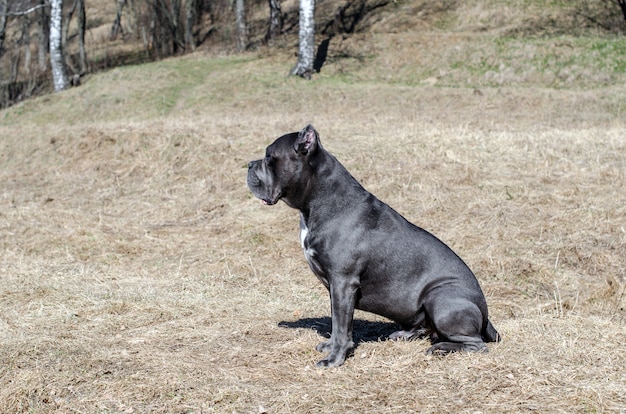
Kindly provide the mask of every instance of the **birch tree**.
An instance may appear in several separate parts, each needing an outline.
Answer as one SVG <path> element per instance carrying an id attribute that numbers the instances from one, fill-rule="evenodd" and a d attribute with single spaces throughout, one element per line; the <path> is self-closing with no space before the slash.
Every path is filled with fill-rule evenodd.
<path id="1" fill-rule="evenodd" d="M 50 59 L 54 88 L 56 92 L 66 89 L 68 84 L 64 64 L 62 46 L 62 6 L 63 0 L 50 0 L 51 11 L 50 20 L 50 46 L 49 44 Z"/>
<path id="2" fill-rule="evenodd" d="M 296 64 L 291 71 L 289 75 L 296 75 L 310 80 L 313 71 L 315 42 L 315 23 L 314 19 L 315 5 L 315 0 L 300 0 L 299 21 L 299 46 L 298 59 Z"/>
<path id="3" fill-rule="evenodd" d="M 279 36 L 282 30 L 283 21 L 282 18 L 281 4 L 280 0 L 269 0 L 270 16 L 269 26 L 266 38 L 267 42 L 272 42 L 275 38 Z"/>
<path id="4" fill-rule="evenodd" d="M 245 0 L 236 0 L 236 21 L 238 38 L 237 45 L 237 51 L 241 52 L 246 50 L 248 45 L 248 30 L 246 22 Z"/>

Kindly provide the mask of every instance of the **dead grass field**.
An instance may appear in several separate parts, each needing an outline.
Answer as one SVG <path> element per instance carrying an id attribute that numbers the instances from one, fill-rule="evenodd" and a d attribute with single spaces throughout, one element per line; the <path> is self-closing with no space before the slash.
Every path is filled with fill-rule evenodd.
<path id="1" fill-rule="evenodd" d="M 0 413 L 232 413 L 587 412 L 626 413 L 626 331 L 624 301 L 626 281 L 626 91 L 624 84 L 600 78 L 579 88 L 548 88 L 536 77 L 525 78 L 522 88 L 509 79 L 499 86 L 437 75 L 431 83 L 413 74 L 384 77 L 385 63 L 407 70 L 419 54 L 407 55 L 413 46 L 430 42 L 431 34 L 417 40 L 394 33 L 362 40 L 357 35 L 336 46 L 368 55 L 369 67 L 351 58 L 332 60 L 311 83 L 284 77 L 294 57 L 283 51 L 262 51 L 239 57 L 196 55 L 142 66 L 119 68 L 87 79 L 83 87 L 21 103 L 0 114 Z M 424 355 L 427 342 L 396 343 L 384 340 L 395 326 L 379 316 L 356 312 L 357 349 L 342 368 L 317 370 L 315 344 L 330 330 L 328 294 L 309 270 L 298 243 L 298 213 L 282 204 L 270 208 L 253 199 L 245 185 L 246 164 L 277 136 L 300 128 L 310 121 L 318 128 L 324 143 L 368 189 L 417 224 L 433 232 L 456 250 L 477 274 L 489 302 L 491 319 L 505 340 L 482 355 L 455 354 L 443 358 Z M 399 49 L 394 55 L 381 53 L 391 43 Z"/>

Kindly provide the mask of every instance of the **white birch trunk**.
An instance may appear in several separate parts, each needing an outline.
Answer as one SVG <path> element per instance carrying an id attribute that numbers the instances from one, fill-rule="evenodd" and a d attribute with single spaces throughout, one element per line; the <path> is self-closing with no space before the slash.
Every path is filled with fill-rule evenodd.
<path id="1" fill-rule="evenodd" d="M 313 71 L 315 44 L 315 23 L 314 18 L 315 4 L 315 0 L 300 0 L 299 21 L 299 46 L 298 61 L 290 73 L 292 75 L 297 75 L 310 80 Z"/>
<path id="2" fill-rule="evenodd" d="M 248 46 L 248 30 L 246 22 L 245 0 L 236 0 L 236 20 L 238 36 L 237 49 L 240 53 L 246 50 Z"/>
<path id="3" fill-rule="evenodd" d="M 61 91 L 67 88 L 67 81 L 63 59 L 62 44 L 62 0 L 51 0 L 50 35 L 50 60 L 52 71 L 53 82 L 55 91 Z"/>

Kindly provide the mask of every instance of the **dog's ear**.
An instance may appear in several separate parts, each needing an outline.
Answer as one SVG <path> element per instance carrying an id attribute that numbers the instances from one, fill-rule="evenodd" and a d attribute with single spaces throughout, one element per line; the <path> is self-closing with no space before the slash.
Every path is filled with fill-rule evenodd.
<path id="1" fill-rule="evenodd" d="M 297 153 L 303 155 L 307 154 L 313 151 L 317 146 L 319 142 L 319 136 L 317 132 L 312 125 L 309 124 L 303 129 L 298 133 L 298 136 L 294 144 L 294 148 Z"/>

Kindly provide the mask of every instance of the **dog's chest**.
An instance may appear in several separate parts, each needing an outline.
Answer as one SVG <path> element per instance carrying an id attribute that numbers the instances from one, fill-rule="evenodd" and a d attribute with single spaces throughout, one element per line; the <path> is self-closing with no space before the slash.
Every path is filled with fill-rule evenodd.
<path id="1" fill-rule="evenodd" d="M 310 267 L 313 272 L 324 285 L 328 287 L 328 280 L 326 276 L 318 259 L 316 250 L 311 246 L 312 236 L 309 229 L 305 224 L 304 220 L 301 220 L 300 229 L 300 239 L 304 254 L 305 257 Z"/>
<path id="2" fill-rule="evenodd" d="M 309 230 L 307 226 L 302 221 L 300 232 L 300 237 L 301 245 L 303 249 L 305 257 L 310 264 L 315 255 L 315 250 L 309 246 Z"/>

